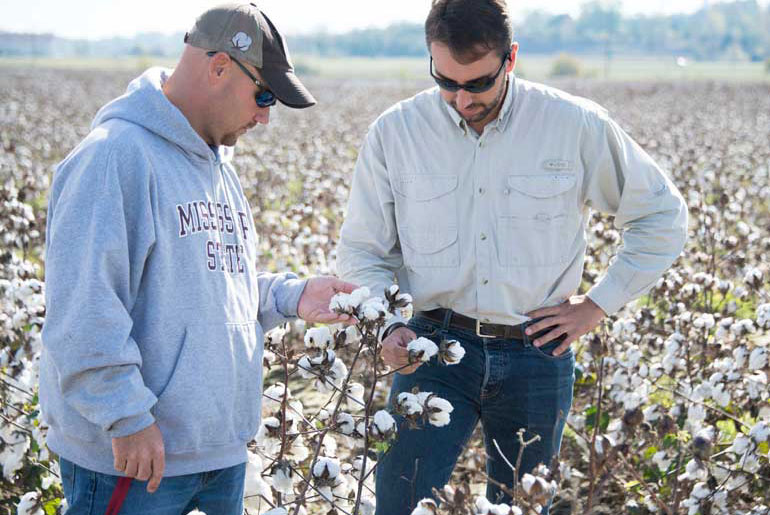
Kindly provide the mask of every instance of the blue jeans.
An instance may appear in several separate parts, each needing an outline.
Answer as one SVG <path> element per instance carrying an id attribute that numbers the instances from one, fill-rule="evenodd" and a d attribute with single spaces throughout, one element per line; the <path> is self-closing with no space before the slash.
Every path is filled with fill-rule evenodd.
<path id="1" fill-rule="evenodd" d="M 245 463 L 224 469 L 187 475 L 163 478 L 157 491 L 151 495 L 146 491 L 147 481 L 133 480 L 119 515 L 181 515 L 197 509 L 211 515 L 243 515 Z M 66 515 L 104 515 L 119 477 L 95 472 L 79 466 L 63 458 L 59 458 L 63 489 L 69 507 Z"/>
<path id="2" fill-rule="evenodd" d="M 452 328 L 416 315 L 408 325 L 419 336 L 428 337 L 437 344 L 444 338 L 458 340 L 467 352 L 459 364 L 450 366 L 438 365 L 434 358 L 409 375 L 395 374 L 391 391 L 391 398 L 416 386 L 422 391 L 429 391 L 449 401 L 454 407 L 449 425 L 442 427 L 426 426 L 410 430 L 398 416 L 399 431 L 396 443 L 380 458 L 376 471 L 377 515 L 409 515 L 418 500 L 432 496 L 432 487 L 440 489 L 448 482 L 456 462 L 480 419 L 482 425 L 487 458 L 487 474 L 496 481 L 511 486 L 513 481 L 513 473 L 492 442 L 496 441 L 506 459 L 515 465 L 520 447 L 516 433 L 521 428 L 525 429 L 525 441 L 539 434 L 540 441 L 527 447 L 523 453 L 519 478 L 541 462 L 550 466 L 553 457 L 558 455 L 563 430 L 572 401 L 575 359 L 571 350 L 556 357 L 551 354 L 559 343 L 552 342 L 540 348 L 533 347 L 530 336 L 520 340 L 479 338 L 474 332 Z M 495 485 L 487 483 L 486 497 L 493 502 L 511 502 L 510 497 L 503 494 Z M 547 514 L 547 506 L 542 513 Z"/>

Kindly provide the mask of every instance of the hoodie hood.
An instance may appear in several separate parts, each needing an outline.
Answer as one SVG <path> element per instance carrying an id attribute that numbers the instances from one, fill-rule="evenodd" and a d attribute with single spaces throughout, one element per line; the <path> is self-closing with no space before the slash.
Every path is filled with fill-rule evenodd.
<path id="1" fill-rule="evenodd" d="M 154 67 L 147 70 L 140 76 L 130 82 L 125 93 L 102 107 L 97 113 L 92 123 L 91 130 L 113 119 L 120 119 L 138 125 L 181 148 L 185 152 L 207 160 L 215 153 L 221 163 L 231 160 L 234 148 L 225 146 L 210 147 L 193 128 L 182 112 L 168 100 L 161 88 L 171 74 L 172 69 Z"/>

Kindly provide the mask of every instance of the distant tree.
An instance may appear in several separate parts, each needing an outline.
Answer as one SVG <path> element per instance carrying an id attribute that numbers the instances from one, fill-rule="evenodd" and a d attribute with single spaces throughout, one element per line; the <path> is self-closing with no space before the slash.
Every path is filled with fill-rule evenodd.
<path id="1" fill-rule="evenodd" d="M 618 32 L 621 26 L 622 19 L 621 6 L 619 0 L 592 0 L 581 5 L 581 12 L 577 24 L 578 31 L 584 35 L 591 38 L 602 38 L 606 35 L 612 35 Z"/>
<path id="2" fill-rule="evenodd" d="M 552 66 L 550 72 L 550 77 L 572 77 L 580 75 L 582 67 L 579 61 L 571 55 L 563 53 L 557 57 Z"/>

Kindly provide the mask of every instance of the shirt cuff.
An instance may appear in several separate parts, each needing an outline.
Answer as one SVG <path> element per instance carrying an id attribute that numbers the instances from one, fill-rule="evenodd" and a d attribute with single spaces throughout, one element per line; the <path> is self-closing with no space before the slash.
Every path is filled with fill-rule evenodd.
<path id="1" fill-rule="evenodd" d="M 289 278 L 281 286 L 280 290 L 276 291 L 276 307 L 278 312 L 283 316 L 287 318 L 294 318 L 298 317 L 298 305 L 301 297 L 307 284 L 308 279 Z"/>
<path id="2" fill-rule="evenodd" d="M 111 438 L 115 438 L 127 436 L 134 434 L 150 426 L 156 421 L 150 412 L 146 412 L 138 415 L 127 417 L 116 421 L 106 432 Z"/>
<path id="3" fill-rule="evenodd" d="M 400 324 L 406 326 L 407 320 L 399 314 L 394 314 L 391 318 L 390 317 L 380 331 L 379 335 L 379 339 L 381 342 L 384 337 L 385 332 L 392 326 L 396 324 Z"/>
<path id="4" fill-rule="evenodd" d="M 606 315 L 612 315 L 618 311 L 630 300 L 615 279 L 610 275 L 606 275 L 596 285 L 591 288 L 587 294 L 588 297 L 604 311 Z"/>

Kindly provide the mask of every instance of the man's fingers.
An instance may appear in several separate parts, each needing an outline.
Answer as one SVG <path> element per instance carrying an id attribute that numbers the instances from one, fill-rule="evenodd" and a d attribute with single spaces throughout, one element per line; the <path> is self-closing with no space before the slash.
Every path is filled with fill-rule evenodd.
<path id="1" fill-rule="evenodd" d="M 350 315 L 344 314 L 339 314 L 335 312 L 330 311 L 326 312 L 321 312 L 309 317 L 313 322 L 330 324 L 333 323 L 349 323 L 352 318 Z"/>
<path id="2" fill-rule="evenodd" d="M 400 328 L 393 333 L 397 336 L 398 340 L 398 345 L 403 348 L 404 348 L 412 341 L 416 339 L 416 334 L 412 331 L 406 328 Z"/>
<path id="3" fill-rule="evenodd" d="M 562 353 L 567 351 L 574 340 L 573 338 L 568 338 L 554 350 L 552 354 L 555 356 L 560 356 Z"/>
<path id="4" fill-rule="evenodd" d="M 125 470 L 126 464 L 126 459 L 121 456 L 115 456 L 114 463 L 114 467 L 116 471 L 122 472 Z"/>
<path id="5" fill-rule="evenodd" d="M 409 364 L 409 354 L 408 350 L 397 343 L 393 342 L 385 347 L 383 350 L 383 359 L 388 365 L 394 368 L 399 369 Z"/>
<path id="6" fill-rule="evenodd" d="M 527 327 L 526 332 L 527 335 L 535 334 L 540 331 L 547 328 L 559 325 L 562 320 L 554 316 L 550 316 L 538 322 Z"/>
<path id="7" fill-rule="evenodd" d="M 133 456 L 127 460 L 126 467 L 124 470 L 124 474 L 128 477 L 135 478 L 138 472 L 138 461 Z"/>
<path id="8" fill-rule="evenodd" d="M 164 472 L 165 466 L 165 459 L 164 454 L 162 451 L 161 454 L 153 460 L 152 465 L 152 474 L 148 483 L 147 488 L 148 493 L 154 493 L 158 488 L 162 478 Z"/>
<path id="9" fill-rule="evenodd" d="M 560 305 L 556 305 L 558 306 L 553 306 L 541 308 L 532 311 L 526 314 L 528 316 L 531 318 L 538 318 L 542 317 L 558 315 L 561 311 Z"/>
<path id="10" fill-rule="evenodd" d="M 147 481 L 151 477 L 152 473 L 152 460 L 148 457 L 144 457 L 139 460 L 137 472 L 135 479 L 142 481 Z"/>
<path id="11" fill-rule="evenodd" d="M 566 333 L 566 329 L 562 326 L 558 326 L 553 330 L 547 333 L 547 334 L 536 339 L 533 343 L 536 347 L 540 347 Z"/>
<path id="12" fill-rule="evenodd" d="M 393 355 L 400 361 L 407 363 L 409 358 L 409 352 L 405 346 L 396 345 L 393 350 Z"/>
<path id="13" fill-rule="evenodd" d="M 334 279 L 334 283 L 332 285 L 333 290 L 344 293 L 352 293 L 358 286 L 338 279 Z"/>

